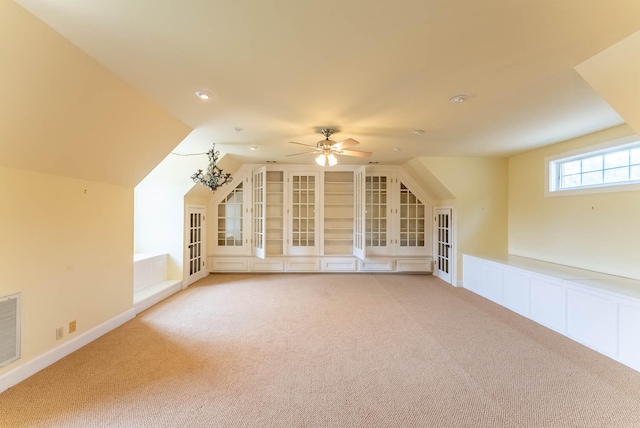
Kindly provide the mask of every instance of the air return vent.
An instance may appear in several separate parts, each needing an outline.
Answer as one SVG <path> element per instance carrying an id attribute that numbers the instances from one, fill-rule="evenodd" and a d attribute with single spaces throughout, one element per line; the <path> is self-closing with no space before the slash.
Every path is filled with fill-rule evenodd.
<path id="1" fill-rule="evenodd" d="M 20 358 L 20 294 L 15 294 L 10 296 L 0 297 L 0 367 L 4 366 Z"/>

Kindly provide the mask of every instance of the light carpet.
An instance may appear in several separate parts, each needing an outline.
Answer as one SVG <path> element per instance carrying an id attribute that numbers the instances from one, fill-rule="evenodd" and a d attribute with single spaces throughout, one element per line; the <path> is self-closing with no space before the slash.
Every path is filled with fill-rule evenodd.
<path id="1" fill-rule="evenodd" d="M 640 427 L 640 373 L 633 370 L 473 294 L 426 275 L 356 274 L 307 274 L 237 275 L 217 274 L 208 277 L 146 311 L 138 317 L 0 395 L 0 427 L 610 427 Z"/>

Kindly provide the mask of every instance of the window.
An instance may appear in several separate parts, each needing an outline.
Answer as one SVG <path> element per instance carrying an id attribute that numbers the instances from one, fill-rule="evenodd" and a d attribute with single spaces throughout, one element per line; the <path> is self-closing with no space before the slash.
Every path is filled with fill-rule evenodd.
<path id="1" fill-rule="evenodd" d="M 576 152 L 566 153 L 547 159 L 548 171 L 548 193 L 558 192 L 565 195 L 570 191 L 581 191 L 578 193 L 593 192 L 599 192 L 617 190 L 632 190 L 627 185 L 634 185 L 633 188 L 640 188 L 640 142 L 636 138 L 631 143 L 628 138 L 596 147 L 586 148 Z"/>

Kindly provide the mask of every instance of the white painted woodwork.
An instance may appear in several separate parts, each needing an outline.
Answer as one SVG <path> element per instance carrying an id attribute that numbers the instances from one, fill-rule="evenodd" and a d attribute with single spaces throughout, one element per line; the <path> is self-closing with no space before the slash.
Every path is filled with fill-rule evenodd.
<path id="1" fill-rule="evenodd" d="M 565 291 L 561 283 L 557 281 L 547 280 L 532 279 L 530 283 L 530 313 L 533 320 L 547 327 L 565 335 L 566 329 L 565 321 L 566 317 L 566 304 Z"/>
<path id="2" fill-rule="evenodd" d="M 252 239 L 253 255 L 264 260 L 266 252 L 266 190 L 266 167 L 263 166 L 253 171 L 252 178 L 252 219 L 253 223 L 252 232 Z"/>
<path id="3" fill-rule="evenodd" d="M 221 258 L 214 257 L 211 263 L 213 273 L 214 272 L 246 272 L 248 269 L 248 260 L 241 258 L 233 258 L 219 257 Z"/>
<path id="4" fill-rule="evenodd" d="M 288 171 L 287 176 L 287 191 L 289 196 L 287 206 L 287 255 L 300 256 L 319 255 L 320 251 L 319 222 L 319 172 L 308 172 Z"/>
<path id="5" fill-rule="evenodd" d="M 639 371 L 640 371 L 640 341 L 638 338 L 640 330 L 640 306 L 620 303 L 618 307 L 619 311 L 618 330 L 619 337 L 618 352 L 618 360 L 623 363 Z"/>
<path id="6" fill-rule="evenodd" d="M 400 272 L 432 272 L 432 259 L 404 259 L 400 258 L 396 260 L 395 271 Z"/>
<path id="7" fill-rule="evenodd" d="M 265 220 L 266 234 L 266 257 L 281 256 L 284 254 L 284 247 L 285 237 L 284 230 L 285 206 L 284 202 L 285 196 L 284 175 L 284 171 L 266 171 L 266 216 Z"/>
<path id="8" fill-rule="evenodd" d="M 357 260 L 353 258 L 322 258 L 322 272 L 357 272 Z"/>
<path id="9" fill-rule="evenodd" d="M 463 255 L 464 287 L 511 310 L 639 371 L 640 367 L 640 341 L 637 336 L 640 329 L 640 281 L 513 256 L 508 256 L 501 259 L 488 259 Z"/>
<path id="10" fill-rule="evenodd" d="M 366 272 L 376 271 L 377 272 L 389 272 L 394 271 L 394 260 L 389 258 L 382 258 L 380 259 L 366 259 L 360 262 L 360 270 Z"/>
<path id="11" fill-rule="evenodd" d="M 354 171 L 354 192 L 353 196 L 354 210 L 354 242 L 353 253 L 359 260 L 364 260 L 366 255 L 365 230 L 366 232 L 366 207 L 365 203 L 366 197 L 365 189 L 366 173 L 366 167 L 360 167 Z"/>
<path id="12" fill-rule="evenodd" d="M 186 246 L 185 251 L 184 270 L 185 286 L 186 286 L 208 275 L 205 258 L 206 252 L 206 207 L 197 205 L 188 204 L 186 207 L 186 222 L 185 226 Z"/>
<path id="13" fill-rule="evenodd" d="M 495 302 L 495 303 L 502 304 L 502 270 L 495 266 L 484 264 L 481 268 L 482 272 L 481 285 L 481 294 L 486 298 Z"/>
<path id="14" fill-rule="evenodd" d="M 253 272 L 282 272 L 285 270 L 284 265 L 284 260 L 281 258 L 270 258 L 266 259 L 252 259 L 248 260 L 249 270 Z"/>
<path id="15" fill-rule="evenodd" d="M 530 317 L 530 292 L 529 279 L 526 275 L 504 269 L 502 277 L 502 293 L 503 299 L 502 304 L 509 309 L 517 313 L 526 317 Z M 472 262 L 482 265 L 475 258 Z"/>
<path id="16" fill-rule="evenodd" d="M 320 272 L 320 259 L 316 258 L 290 258 L 292 257 L 286 259 L 285 264 L 285 270 L 291 272 Z"/>
<path id="17" fill-rule="evenodd" d="M 595 350 L 608 356 L 612 356 L 616 353 L 617 307 L 616 303 L 607 297 L 598 295 L 593 289 L 588 292 L 579 289 L 567 288 L 567 335 L 573 339 Z"/>
<path id="18" fill-rule="evenodd" d="M 453 265 L 452 248 L 453 239 L 452 208 L 436 208 L 434 211 L 434 230 L 433 232 L 435 244 L 435 254 L 436 260 L 434 268 L 434 275 L 451 284 L 452 280 Z"/>
<path id="19" fill-rule="evenodd" d="M 236 187 L 223 188 L 213 196 L 212 202 L 216 235 L 212 239 L 215 243 L 209 256 L 209 265 L 212 272 L 265 272 L 274 271 L 297 272 L 431 272 L 433 268 L 432 251 L 432 230 L 425 226 L 431 217 L 431 206 L 421 189 L 408 177 L 403 176 L 401 168 L 369 169 L 365 167 L 341 166 L 330 168 L 321 168 L 271 165 L 258 167 L 245 165 L 236 176 Z"/>

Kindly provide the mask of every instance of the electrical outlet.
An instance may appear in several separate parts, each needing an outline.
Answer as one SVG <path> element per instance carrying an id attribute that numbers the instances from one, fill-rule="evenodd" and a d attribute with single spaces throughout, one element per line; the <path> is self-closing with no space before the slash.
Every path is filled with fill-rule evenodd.
<path id="1" fill-rule="evenodd" d="M 72 320 L 74 321 L 69 322 L 69 334 L 74 333 L 76 330 L 76 320 Z"/>
<path id="2" fill-rule="evenodd" d="M 60 327 L 56 329 L 56 340 L 59 340 L 63 338 L 63 327 Z"/>

